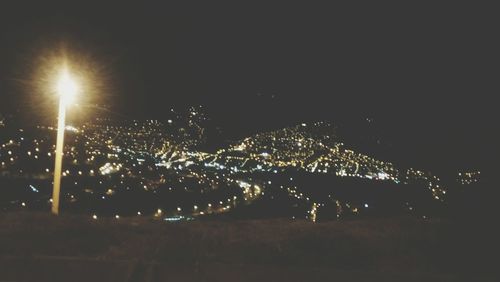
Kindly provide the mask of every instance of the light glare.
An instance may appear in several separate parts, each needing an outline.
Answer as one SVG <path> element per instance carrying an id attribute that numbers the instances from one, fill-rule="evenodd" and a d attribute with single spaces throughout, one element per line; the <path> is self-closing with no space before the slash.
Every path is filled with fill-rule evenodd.
<path id="1" fill-rule="evenodd" d="M 63 100 L 66 104 L 71 103 L 74 99 L 78 92 L 78 87 L 76 83 L 72 78 L 70 74 L 67 69 L 64 69 L 61 74 L 57 85 L 57 92 Z"/>

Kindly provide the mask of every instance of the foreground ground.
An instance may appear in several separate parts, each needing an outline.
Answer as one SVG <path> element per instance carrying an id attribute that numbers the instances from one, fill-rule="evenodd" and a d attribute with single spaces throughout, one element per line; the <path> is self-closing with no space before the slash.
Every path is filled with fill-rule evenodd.
<path id="1" fill-rule="evenodd" d="M 314 224 L 306 221 L 273 220 L 259 221 L 200 221 L 177 223 L 169 223 L 142 218 L 112 219 L 93 219 L 85 217 L 64 215 L 57 217 L 36 213 L 2 213 L 0 217 L 0 281 L 256 281 L 431 281 L 495 281 L 493 266 L 495 261 L 489 258 L 495 238 L 483 229 L 484 224 L 467 220 L 458 223 L 451 220 L 420 220 L 407 218 L 334 221 Z"/>

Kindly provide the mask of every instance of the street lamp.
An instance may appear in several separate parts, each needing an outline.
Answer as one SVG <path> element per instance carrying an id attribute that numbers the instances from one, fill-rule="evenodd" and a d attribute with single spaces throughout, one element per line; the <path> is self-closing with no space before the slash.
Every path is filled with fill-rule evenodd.
<path id="1" fill-rule="evenodd" d="M 64 140 L 65 120 L 66 108 L 72 101 L 78 92 L 78 85 L 73 79 L 67 67 L 64 67 L 61 72 L 57 84 L 56 92 L 59 96 L 59 106 L 58 121 L 55 162 L 53 186 L 52 205 L 52 213 L 56 215 L 59 213 L 60 188 L 61 182 L 62 160 L 63 154 Z"/>

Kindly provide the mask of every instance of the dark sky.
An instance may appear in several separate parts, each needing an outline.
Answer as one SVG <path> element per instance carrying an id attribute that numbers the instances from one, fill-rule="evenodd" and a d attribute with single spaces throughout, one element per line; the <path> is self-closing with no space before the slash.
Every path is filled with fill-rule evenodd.
<path id="1" fill-rule="evenodd" d="M 0 110 L 9 111 L 15 105 L 21 107 L 30 94 L 18 83 L 35 67 L 30 62 L 39 52 L 59 46 L 61 42 L 78 52 L 89 54 L 104 67 L 112 88 L 100 99 L 114 110 L 132 117 L 147 117 L 162 118 L 169 108 L 202 103 L 222 125 L 233 130 L 252 132 L 261 128 L 278 127 L 302 121 L 323 119 L 348 123 L 354 119 L 374 118 L 388 138 L 400 146 L 394 152 L 423 163 L 436 163 L 461 167 L 492 164 L 498 153 L 496 138 L 498 114 L 495 96 L 499 93 L 498 81 L 499 67 L 498 20 L 492 7 L 445 5 L 420 5 L 404 6 L 358 5 L 349 7 L 305 5 L 291 5 L 287 2 L 258 5 L 219 3 L 180 5 L 165 4 L 161 1 L 138 1 L 133 5 L 121 1 L 93 4 L 86 0 L 74 5 L 40 1 L 27 2 L 14 4 L 1 3 L 0 14 Z"/>

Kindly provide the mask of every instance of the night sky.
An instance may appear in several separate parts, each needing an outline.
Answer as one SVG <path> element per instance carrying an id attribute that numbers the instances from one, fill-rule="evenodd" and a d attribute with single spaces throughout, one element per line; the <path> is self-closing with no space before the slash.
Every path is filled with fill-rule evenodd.
<path id="1" fill-rule="evenodd" d="M 0 113 L 17 109 L 25 116 L 35 112 L 28 102 L 34 94 L 25 87 L 35 59 L 39 54 L 64 44 L 67 48 L 90 56 L 106 70 L 106 78 L 112 86 L 95 101 L 107 105 L 114 111 L 136 118 L 163 118 L 170 108 L 202 104 L 213 118 L 235 136 L 244 136 L 262 129 L 278 128 L 303 121 L 322 120 L 339 121 L 348 126 L 368 117 L 374 119 L 381 133 L 393 145 L 391 154 L 414 163 L 435 167 L 471 168 L 493 166 L 498 152 L 496 138 L 498 114 L 497 105 L 499 65 L 498 20 L 492 7 L 443 5 L 439 6 L 381 6 L 377 5 L 348 7 L 280 4 L 246 5 L 225 3 L 196 5 L 144 4 L 124 4 L 119 1 L 103 4 L 47 4 L 18 3 L 14 5 L 1 2 L 0 11 Z"/>

